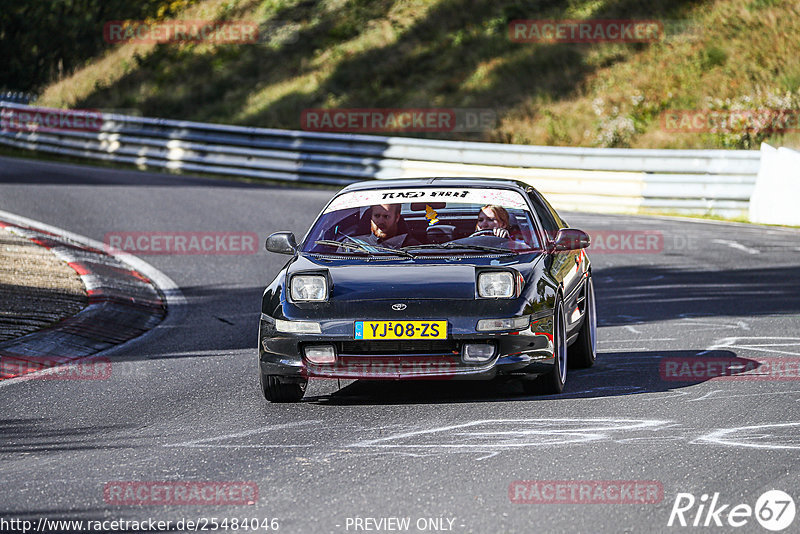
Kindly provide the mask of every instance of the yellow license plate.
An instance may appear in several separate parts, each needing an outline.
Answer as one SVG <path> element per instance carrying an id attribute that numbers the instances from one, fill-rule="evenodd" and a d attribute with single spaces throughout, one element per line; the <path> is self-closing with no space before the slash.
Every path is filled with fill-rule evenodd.
<path id="1" fill-rule="evenodd" d="M 404 321 L 355 321 L 355 339 L 360 340 L 422 340 L 447 339 L 447 321 Z"/>

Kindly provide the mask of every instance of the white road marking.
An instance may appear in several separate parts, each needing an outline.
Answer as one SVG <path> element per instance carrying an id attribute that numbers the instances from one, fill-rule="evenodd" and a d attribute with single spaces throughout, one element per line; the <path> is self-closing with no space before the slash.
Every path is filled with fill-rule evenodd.
<path id="1" fill-rule="evenodd" d="M 787 423 L 769 424 L 718 429 L 710 433 L 701 436 L 692 442 L 693 444 L 706 443 L 727 446 L 733 446 L 749 448 L 775 450 L 800 449 L 800 423 L 796 422 Z M 780 429 L 789 431 L 782 436 L 770 432 Z"/>
<path id="2" fill-rule="evenodd" d="M 686 436 L 674 436 L 650 436 L 620 439 L 618 440 L 614 440 L 615 443 L 646 443 L 660 444 L 669 441 L 682 441 L 686 439 Z"/>
<path id="3" fill-rule="evenodd" d="M 673 390 L 671 391 L 662 392 L 656 393 L 652 393 L 645 396 L 638 397 L 637 399 L 646 400 L 663 400 L 664 398 L 679 397 L 689 395 L 689 393 L 684 391 L 677 391 Z M 674 424 L 669 426 L 675 426 Z"/>
<path id="4" fill-rule="evenodd" d="M 695 354 L 698 356 L 720 349 L 739 349 L 795 356 L 800 356 L 800 352 L 783 351 L 775 349 L 764 348 L 767 347 L 777 347 L 784 346 L 800 348 L 800 337 L 762 336 L 738 336 L 722 338 L 717 340 L 711 345 L 704 350 Z M 792 340 L 795 342 L 783 343 L 747 343 L 751 340 Z"/>
<path id="5" fill-rule="evenodd" d="M 793 343 L 769 343 L 749 344 L 745 346 L 752 347 L 796 347 L 800 346 L 800 342 L 795 342 Z"/>
<path id="6" fill-rule="evenodd" d="M 722 244 L 730 247 L 747 253 L 752 255 L 761 254 L 759 250 L 745 246 L 735 241 L 724 240 L 720 239 L 716 239 L 712 240 L 713 243 Z"/>
<path id="7" fill-rule="evenodd" d="M 323 424 L 323 421 L 302 421 L 273 425 L 212 437 L 165 445 L 167 447 L 216 448 L 263 448 L 312 447 L 319 448 L 323 457 L 331 452 L 365 454 L 397 454 L 414 457 L 426 457 L 436 455 L 456 453 L 472 453 L 480 455 L 474 460 L 484 460 L 506 451 L 522 448 L 586 443 L 602 440 L 611 440 L 614 434 L 641 431 L 657 431 L 674 425 L 671 421 L 599 418 L 595 419 L 509 419 L 481 420 L 424 429 L 404 430 L 386 436 L 386 430 L 401 429 L 406 425 L 361 428 L 350 425 L 327 425 L 331 430 L 348 430 L 348 434 L 379 431 L 379 437 L 326 447 L 312 443 L 290 444 L 263 444 L 248 443 L 234 444 L 229 441 L 279 430 L 282 434 L 297 431 L 307 431 L 309 426 Z"/>
<path id="8" fill-rule="evenodd" d="M 692 399 L 687 400 L 687 402 L 693 402 L 707 399 L 709 397 L 715 393 L 725 391 L 723 390 L 713 390 L 709 392 L 698 398 Z"/>
<path id="9" fill-rule="evenodd" d="M 307 443 L 293 444 L 232 444 L 218 442 L 248 437 L 273 431 L 307 430 L 299 428 L 324 423 L 320 421 L 301 421 L 274 425 L 218 436 L 165 445 L 167 447 L 258 448 L 317 447 L 323 456 L 332 453 L 354 453 L 362 455 L 393 454 L 417 458 L 456 453 L 474 453 L 476 461 L 492 458 L 505 451 L 559 445 L 576 445 L 602 441 L 618 443 L 657 443 L 687 440 L 686 428 L 672 421 L 600 418 L 596 419 L 554 419 L 504 419 L 482 420 L 417 430 L 405 431 L 332 447 Z M 690 444 L 708 444 L 763 449 L 800 449 L 800 422 L 714 429 L 693 439 Z M 713 397 L 719 390 L 715 390 L 691 401 L 714 400 L 735 397 L 760 396 L 764 394 L 738 394 Z M 642 398 L 651 400 L 687 395 L 687 393 L 673 391 Z M 656 434 L 674 428 L 684 429 L 680 432 L 670 431 L 669 435 Z M 358 432 L 373 431 L 377 428 L 356 428 L 349 426 Z M 624 435 L 632 432 L 649 432 L 651 435 Z M 768 393 L 774 395 L 800 392 L 788 391 Z M 334 425 L 332 429 L 342 429 Z"/>
<path id="10" fill-rule="evenodd" d="M 749 330 L 749 325 L 741 321 L 737 321 L 736 324 L 729 324 L 718 322 L 706 322 L 698 320 L 699 318 L 686 317 L 682 320 L 689 322 L 693 325 L 708 326 L 716 328 L 720 328 L 737 329 L 743 328 Z"/>
<path id="11" fill-rule="evenodd" d="M 761 348 L 757 346 L 749 345 L 730 345 L 729 348 L 734 348 L 770 353 L 787 355 L 794 356 L 800 356 L 799 352 L 782 351 L 780 350 Z"/>
<path id="12" fill-rule="evenodd" d="M 765 340 L 796 340 L 800 345 L 800 337 L 792 336 L 740 336 L 734 337 L 729 339 L 742 339 L 749 340 L 747 339 L 760 340 L 758 339 Z"/>
<path id="13" fill-rule="evenodd" d="M 639 351 L 641 352 L 650 351 L 653 349 L 650 347 L 637 347 L 625 346 L 613 347 L 605 346 L 601 349 L 605 352 L 611 351 L 622 352 L 626 352 Z M 621 356 L 627 359 L 631 359 L 640 358 L 644 359 L 655 358 L 659 358 L 662 356 L 652 356 L 634 355 L 629 356 Z"/>
<path id="14" fill-rule="evenodd" d="M 711 396 L 711 394 L 719 392 L 724 392 L 724 390 L 715 390 L 708 393 L 702 397 L 688 400 L 687 402 L 691 402 L 703 400 L 720 400 L 734 398 L 759 397 L 766 396 L 785 395 L 795 393 L 800 394 L 800 390 L 781 391 L 771 392 L 763 392 L 748 394 L 736 394 Z M 800 398 L 796 400 L 800 402 Z"/>
<path id="15" fill-rule="evenodd" d="M 703 355 L 713 351 L 730 347 L 734 343 L 737 338 L 733 337 L 728 338 L 722 338 L 716 341 L 711 345 L 704 350 L 695 354 L 698 356 Z"/>
<path id="16" fill-rule="evenodd" d="M 617 396 L 628 395 L 647 392 L 647 388 L 640 386 L 604 386 L 575 392 L 563 393 L 558 395 L 558 398 L 563 398 L 574 397 L 580 395 L 584 395 L 588 393 L 601 393 L 609 395 L 615 392 Z M 602 372 L 593 374 L 602 374 Z"/>
<path id="17" fill-rule="evenodd" d="M 369 449 L 393 449 L 445 451 L 458 452 L 483 452 L 492 453 L 502 449 L 549 446 L 592 442 L 611 438 L 613 432 L 633 430 L 652 430 L 666 425 L 669 421 L 653 420 L 602 419 L 498 419 L 494 420 L 484 420 L 401 433 L 374 439 L 363 440 L 347 446 Z M 425 442 L 407 442 L 421 437 Z M 583 424 L 588 426 L 574 426 Z"/>
<path id="18" fill-rule="evenodd" d="M 613 343 L 638 343 L 642 341 L 641 339 L 618 339 L 614 339 L 606 340 L 598 340 L 598 344 Z M 648 341 L 673 341 L 677 340 L 677 338 L 648 338 Z"/>
<path id="19" fill-rule="evenodd" d="M 269 445 L 261 444 L 213 444 L 209 442 L 229 440 L 245 437 L 277 430 L 281 430 L 303 426 L 322 424 L 324 421 L 314 420 L 309 421 L 299 421 L 290 423 L 271 425 L 254 429 L 208 438 L 204 438 L 178 443 L 164 445 L 167 447 L 184 447 L 203 448 L 207 447 L 216 448 L 261 448 L 278 447 L 282 448 L 289 447 L 311 447 L 311 444 L 290 445 L 282 444 Z"/>
<path id="20" fill-rule="evenodd" d="M 680 326 L 680 328 L 685 329 L 690 328 L 693 332 L 710 331 L 721 329 L 746 330 L 751 330 L 748 324 L 742 321 L 738 321 L 734 324 L 729 324 L 721 322 L 707 322 L 699 318 L 687 317 L 683 317 L 682 320 L 685 323 Z M 707 327 L 709 328 L 697 328 L 701 326 Z M 684 324 L 688 322 L 688 325 Z"/>
<path id="21" fill-rule="evenodd" d="M 646 359 L 644 360 L 651 359 L 659 360 L 663 358 L 663 355 L 656 354 L 652 355 L 648 354 L 649 355 L 624 354 L 626 355 L 617 356 L 611 360 L 615 363 L 623 363 L 629 360 Z M 630 351 L 643 350 L 641 351 L 651 350 L 644 347 L 619 347 L 619 350 Z M 605 350 L 610 350 L 606 348 Z"/>

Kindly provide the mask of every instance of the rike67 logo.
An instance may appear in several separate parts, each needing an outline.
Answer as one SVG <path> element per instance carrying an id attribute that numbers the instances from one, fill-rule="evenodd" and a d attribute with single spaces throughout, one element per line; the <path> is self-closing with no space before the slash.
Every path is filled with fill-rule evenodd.
<path id="1" fill-rule="evenodd" d="M 754 507 L 744 503 L 733 505 L 722 501 L 718 492 L 712 494 L 702 494 L 698 500 L 692 493 L 677 493 L 669 518 L 667 526 L 692 527 L 706 527 L 713 526 L 731 528 L 737 528 L 749 524 L 753 518 L 764 528 L 770 531 L 782 531 L 786 529 L 793 523 L 796 512 L 795 502 L 790 495 L 780 490 L 770 490 L 762 494 L 757 500 Z"/>

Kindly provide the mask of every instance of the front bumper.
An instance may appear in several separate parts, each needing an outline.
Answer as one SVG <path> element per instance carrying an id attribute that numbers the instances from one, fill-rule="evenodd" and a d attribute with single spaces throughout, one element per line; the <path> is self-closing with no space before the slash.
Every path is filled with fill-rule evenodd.
<path id="1" fill-rule="evenodd" d="M 535 375 L 550 372 L 554 363 L 553 353 L 552 316 L 533 318 L 529 327 L 519 332 L 479 332 L 467 325 L 477 323 L 477 319 L 463 319 L 452 322 L 447 341 L 363 341 L 354 339 L 354 320 L 339 320 L 321 321 L 321 334 L 289 334 L 276 331 L 275 318 L 262 313 L 259 330 L 259 361 L 262 374 L 298 379 L 309 378 L 379 379 L 401 380 L 412 379 L 491 379 L 500 374 L 522 374 Z M 496 348 L 494 358 L 484 363 L 465 362 L 461 357 L 464 343 L 492 343 Z M 303 356 L 303 346 L 313 344 L 333 344 L 337 356 L 336 363 L 315 365 Z"/>

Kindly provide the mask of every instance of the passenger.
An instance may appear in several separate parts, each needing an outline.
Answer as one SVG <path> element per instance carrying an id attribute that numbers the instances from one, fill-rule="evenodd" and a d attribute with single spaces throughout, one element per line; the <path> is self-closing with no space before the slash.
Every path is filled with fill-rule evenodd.
<path id="1" fill-rule="evenodd" d="M 401 204 L 372 205 L 370 223 L 371 233 L 363 236 L 356 237 L 367 244 L 393 248 L 399 248 L 407 246 L 420 244 L 406 231 L 400 234 L 402 223 L 400 212 L 401 208 Z"/>
<path id="2" fill-rule="evenodd" d="M 495 205 L 487 205 L 482 207 L 479 213 L 475 229 L 474 235 L 480 234 L 487 235 L 491 232 L 494 236 L 508 238 L 510 234 L 509 214 L 503 207 Z"/>

